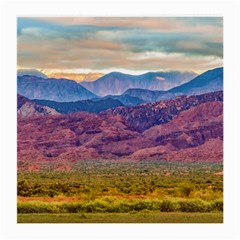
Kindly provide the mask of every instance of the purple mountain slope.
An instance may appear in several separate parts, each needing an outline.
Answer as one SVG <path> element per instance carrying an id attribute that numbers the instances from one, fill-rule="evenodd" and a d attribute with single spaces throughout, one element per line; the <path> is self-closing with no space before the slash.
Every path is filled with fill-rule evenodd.
<path id="1" fill-rule="evenodd" d="M 61 102 L 69 102 L 89 99 L 97 97 L 97 96 L 83 87 L 79 84 L 72 80 L 60 79 L 49 78 L 45 79 L 40 77 L 30 76 L 21 76 L 23 77 L 18 77 L 17 82 L 17 89 L 18 93 L 30 99 L 39 99 L 56 101 Z"/>
<path id="2" fill-rule="evenodd" d="M 196 74 L 192 72 L 149 72 L 145 74 L 139 75 L 135 75 L 125 74 L 118 72 L 112 72 L 104 76 L 93 82 L 83 82 L 80 84 L 90 91 L 97 95 L 101 96 L 112 95 L 121 95 L 127 90 L 131 88 L 136 88 L 152 90 L 167 90 L 179 85 L 187 82 L 196 77 Z"/>

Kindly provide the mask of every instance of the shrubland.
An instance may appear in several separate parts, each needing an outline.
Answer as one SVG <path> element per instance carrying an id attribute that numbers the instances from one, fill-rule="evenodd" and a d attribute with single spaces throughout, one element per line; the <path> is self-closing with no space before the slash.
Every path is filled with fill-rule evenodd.
<path id="1" fill-rule="evenodd" d="M 37 172 L 22 171 L 18 173 L 18 185 L 17 192 L 19 197 L 18 206 L 18 213 L 77 213 L 81 212 L 92 213 L 101 212 L 101 213 L 142 211 L 143 210 L 150 211 L 173 212 L 200 212 L 223 211 L 223 175 L 215 173 L 223 172 L 223 168 L 222 164 L 216 163 L 172 163 L 148 161 L 137 162 L 95 161 L 85 161 L 76 163 L 71 167 L 71 171 L 58 171 L 51 169 L 51 165 L 46 166 Z M 64 200 L 58 202 L 53 200 L 60 197 Z M 47 202 L 41 201 L 48 198 Z M 74 201 L 74 197 L 79 199 Z"/>

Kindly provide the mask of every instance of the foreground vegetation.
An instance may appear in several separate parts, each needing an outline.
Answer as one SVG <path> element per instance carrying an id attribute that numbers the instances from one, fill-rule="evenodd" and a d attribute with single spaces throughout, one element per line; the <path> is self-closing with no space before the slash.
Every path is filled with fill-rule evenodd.
<path id="1" fill-rule="evenodd" d="M 122 213 L 95 213 L 81 214 L 77 213 L 67 214 L 18 214 L 18 223 L 223 223 L 223 212 L 211 213 L 162 213 L 156 212 L 140 211 L 142 212 Z"/>
<path id="2" fill-rule="evenodd" d="M 145 214 L 155 214 L 156 219 L 164 219 L 162 213 L 165 212 L 173 213 L 177 216 L 187 213 L 206 213 L 211 214 L 205 216 L 222 216 L 223 208 L 223 168 L 222 164 L 216 163 L 183 163 L 143 162 L 90 161 L 82 161 L 68 166 L 68 171 L 59 171 L 59 166 L 54 165 L 54 163 L 41 166 L 41 171 L 34 172 L 26 171 L 22 171 L 18 173 L 18 207 L 19 221 L 30 221 L 31 217 L 24 214 L 33 214 L 35 221 L 39 215 L 39 221 L 44 218 L 48 221 L 54 221 L 54 216 L 63 216 L 59 219 L 64 219 L 70 216 L 74 217 L 65 222 L 77 221 L 74 216 L 81 216 L 85 214 L 93 217 L 79 219 L 84 222 L 91 221 L 102 222 L 95 219 L 105 214 L 113 217 L 112 223 L 117 219 L 116 214 L 127 217 L 122 213 L 128 214 L 141 213 L 145 211 Z M 141 216 L 136 222 L 141 222 Z M 155 222 L 155 216 L 151 221 Z M 207 218 L 202 221 L 208 221 Z M 187 222 L 196 220 L 187 220 Z M 126 218 L 124 222 L 128 221 Z"/>
<path id="3" fill-rule="evenodd" d="M 223 200 L 217 200 L 208 202 L 198 199 L 184 199 L 174 200 L 176 199 L 168 200 L 169 199 L 161 200 L 154 199 L 140 200 L 119 200 L 112 198 L 107 198 L 103 199 L 99 199 L 92 201 L 66 202 L 50 202 L 52 203 L 46 202 L 33 201 L 31 202 L 18 202 L 18 213 L 99 213 L 126 213 L 130 212 L 146 210 L 150 211 L 173 212 L 204 212 L 219 211 L 223 211 Z"/>
<path id="4" fill-rule="evenodd" d="M 33 197 L 75 196 L 79 196 L 84 200 L 93 200 L 105 196 L 114 196 L 126 198 L 133 196 L 137 196 L 163 199 L 165 197 L 192 198 L 198 198 L 208 201 L 215 200 L 223 197 L 223 176 L 215 174 L 224 170 L 222 164 L 214 163 L 172 163 L 150 162 L 125 162 L 121 163 L 113 161 L 82 161 L 71 166 L 71 171 L 57 171 L 50 168 L 55 166 L 47 163 L 40 172 L 34 172 L 22 171 L 18 173 L 18 196 Z"/>

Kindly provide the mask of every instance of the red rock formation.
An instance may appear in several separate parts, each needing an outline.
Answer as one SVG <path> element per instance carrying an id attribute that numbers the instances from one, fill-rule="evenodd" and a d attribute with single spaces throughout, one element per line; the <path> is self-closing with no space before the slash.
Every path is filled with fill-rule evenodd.
<path id="1" fill-rule="evenodd" d="M 74 161 L 92 159 L 115 159 L 150 160 L 181 161 L 222 161 L 223 157 L 223 103 L 220 101 L 215 101 L 218 97 L 205 95 L 204 100 L 201 104 L 198 99 L 203 99 L 200 97 L 183 97 L 173 100 L 139 106 L 132 108 L 117 108 L 118 115 L 113 110 L 100 114 L 92 114 L 83 112 L 65 115 L 53 115 L 37 117 L 23 118 L 18 118 L 18 160 L 35 162 L 42 161 Z M 177 113 L 169 118 L 174 118 L 163 124 L 155 120 L 155 124 L 151 119 L 150 128 L 141 133 L 131 126 L 135 124 L 142 127 L 142 122 L 145 124 L 145 117 L 141 121 L 141 116 L 148 113 L 147 108 L 159 111 L 159 118 L 166 116 L 170 109 L 177 109 Z M 130 116 L 134 110 L 135 121 L 129 125 Z M 145 109 L 139 117 L 136 115 L 142 108 Z"/>
<path id="2" fill-rule="evenodd" d="M 168 142 L 178 149 L 197 146 L 202 144 L 209 139 L 218 137 L 223 138 L 223 103 L 218 101 L 216 102 L 210 102 L 201 104 L 188 110 L 182 112 L 171 121 L 169 123 L 155 126 L 147 130 L 143 133 L 144 136 L 156 142 L 157 145 L 166 145 Z"/>

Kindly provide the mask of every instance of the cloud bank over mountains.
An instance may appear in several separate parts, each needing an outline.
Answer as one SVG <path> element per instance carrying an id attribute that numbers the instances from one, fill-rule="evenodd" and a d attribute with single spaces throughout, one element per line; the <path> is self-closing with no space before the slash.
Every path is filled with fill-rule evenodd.
<path id="1" fill-rule="evenodd" d="M 94 72 L 108 72 L 120 69 L 125 69 L 136 73 L 145 71 L 155 71 L 174 70 L 183 71 L 190 70 L 199 73 L 209 69 L 223 66 L 223 18 L 219 17 L 183 17 L 171 18 L 167 17 L 151 18 L 69 18 L 18 18 L 18 66 L 22 68 L 53 69 L 74 71 L 84 69 L 88 69 Z"/>

